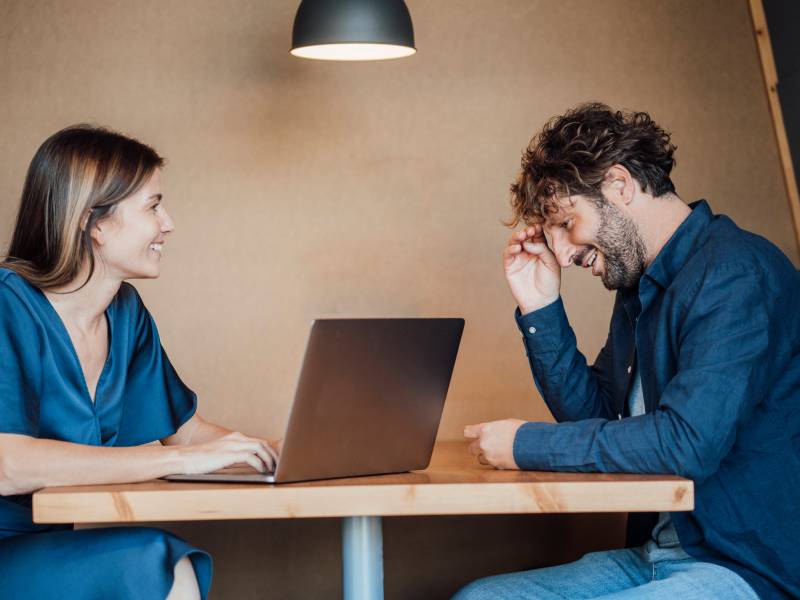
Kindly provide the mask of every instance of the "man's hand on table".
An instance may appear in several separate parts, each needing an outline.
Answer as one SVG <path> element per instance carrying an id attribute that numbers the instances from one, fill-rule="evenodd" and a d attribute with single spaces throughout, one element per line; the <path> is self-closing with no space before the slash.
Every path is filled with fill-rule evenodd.
<path id="1" fill-rule="evenodd" d="M 513 451 L 514 440 L 519 427 L 526 422 L 519 419 L 503 419 L 505 420 L 494 421 L 465 426 L 464 437 L 475 440 L 469 446 L 470 453 L 476 456 L 481 464 L 492 466 L 499 469 L 520 469 L 514 460 Z"/>

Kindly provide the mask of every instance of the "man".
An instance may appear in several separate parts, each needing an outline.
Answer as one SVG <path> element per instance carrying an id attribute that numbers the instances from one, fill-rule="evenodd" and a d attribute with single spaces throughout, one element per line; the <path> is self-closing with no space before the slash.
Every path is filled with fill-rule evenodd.
<path id="1" fill-rule="evenodd" d="M 612 112 L 606 105 L 589 103 L 551 120 L 524 153 L 520 177 L 512 187 L 514 223 L 525 222 L 528 227 L 513 234 L 503 253 L 506 278 L 519 307 L 516 314 L 536 384 L 558 423 L 527 423 L 513 419 L 468 426 L 464 435 L 475 440 L 469 448 L 483 463 L 506 469 L 674 474 L 694 480 L 696 509 L 690 513 L 663 513 L 646 528 L 642 547 L 588 554 L 576 563 L 477 580 L 456 594 L 459 600 L 482 598 L 726 599 L 800 598 L 800 276 L 785 255 L 767 240 L 738 228 L 727 216 L 714 216 L 705 200 L 687 206 L 676 194 L 670 175 L 674 162 L 670 136 L 645 113 Z M 560 270 L 574 263 L 591 270 L 609 290 L 617 290 L 608 341 L 590 368 L 578 350 L 560 298 Z"/>

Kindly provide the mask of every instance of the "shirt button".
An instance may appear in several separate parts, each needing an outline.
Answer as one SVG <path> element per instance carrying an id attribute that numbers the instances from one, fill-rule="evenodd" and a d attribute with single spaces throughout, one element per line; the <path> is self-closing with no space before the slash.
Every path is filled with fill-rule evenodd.
<path id="1" fill-rule="evenodd" d="M 629 375 L 632 371 L 632 365 L 629 365 L 627 368 L 627 372 Z"/>
<path id="2" fill-rule="evenodd" d="M 528 330 L 530 334 L 535 334 L 537 330 L 536 329 L 535 327 L 531 326 Z"/>

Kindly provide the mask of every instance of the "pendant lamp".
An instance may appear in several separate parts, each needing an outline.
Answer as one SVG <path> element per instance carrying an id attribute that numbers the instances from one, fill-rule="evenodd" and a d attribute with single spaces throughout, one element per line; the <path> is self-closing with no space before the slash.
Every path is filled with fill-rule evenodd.
<path id="1" fill-rule="evenodd" d="M 291 54 L 299 57 L 326 60 L 355 61 L 400 58 L 415 54 L 413 27 L 409 12 L 403 0 L 302 0 L 296 14 L 293 29 Z"/>

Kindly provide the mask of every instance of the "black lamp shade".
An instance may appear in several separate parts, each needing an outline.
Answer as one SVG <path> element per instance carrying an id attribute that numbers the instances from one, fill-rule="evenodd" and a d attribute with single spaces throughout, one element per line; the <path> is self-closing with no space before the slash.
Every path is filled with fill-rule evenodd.
<path id="1" fill-rule="evenodd" d="M 303 0 L 298 9 L 294 22 L 291 54 L 298 56 L 334 60 L 371 60 L 406 56 L 415 53 L 413 27 L 409 12 L 403 0 Z"/>

